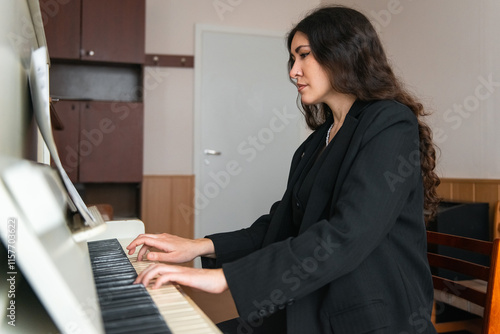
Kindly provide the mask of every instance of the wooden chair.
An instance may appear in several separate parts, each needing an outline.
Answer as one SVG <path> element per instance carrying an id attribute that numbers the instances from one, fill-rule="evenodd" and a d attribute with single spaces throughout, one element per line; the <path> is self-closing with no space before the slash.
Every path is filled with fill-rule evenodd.
<path id="1" fill-rule="evenodd" d="M 427 235 L 429 264 L 433 272 L 434 296 L 434 308 L 432 320 L 439 334 L 453 331 L 465 330 L 473 333 L 492 334 L 500 334 L 500 280 L 499 247 L 500 239 L 496 239 L 492 242 L 473 239 L 435 232 L 428 231 Z M 479 316 L 474 319 L 442 323 L 436 323 L 436 303 L 445 303 Z M 435 253 L 436 246 L 441 247 L 445 246 L 485 255 L 490 259 L 489 266 L 480 265 L 449 256 L 440 255 Z M 443 277 L 443 269 L 468 276 L 472 279 L 460 280 L 454 280 Z"/>
<path id="2" fill-rule="evenodd" d="M 497 201 L 495 208 L 493 224 L 493 239 L 495 239 L 500 238 L 500 201 Z"/>

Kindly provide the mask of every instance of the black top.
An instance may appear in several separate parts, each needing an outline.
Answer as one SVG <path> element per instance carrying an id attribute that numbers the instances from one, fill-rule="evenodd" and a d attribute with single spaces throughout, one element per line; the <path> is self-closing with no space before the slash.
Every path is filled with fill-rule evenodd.
<path id="1" fill-rule="evenodd" d="M 275 203 L 268 214 L 262 216 L 246 229 L 208 236 L 214 243 L 216 259 L 201 259 L 205 267 L 222 267 L 231 293 L 242 321 L 252 329 L 263 325 L 261 319 L 286 310 L 287 333 L 333 333 L 337 334 L 376 333 L 436 333 L 430 321 L 433 297 L 433 287 L 427 259 L 426 234 L 423 211 L 423 188 L 420 164 L 415 158 L 419 153 L 419 133 L 417 119 L 410 109 L 396 101 L 380 101 L 365 103 L 358 100 L 350 109 L 340 130 L 322 154 L 318 157 L 318 150 L 325 142 L 328 124 L 321 126 L 298 148 L 293 157 L 287 187 L 281 201 Z M 298 204 L 304 208 L 293 209 Z"/>

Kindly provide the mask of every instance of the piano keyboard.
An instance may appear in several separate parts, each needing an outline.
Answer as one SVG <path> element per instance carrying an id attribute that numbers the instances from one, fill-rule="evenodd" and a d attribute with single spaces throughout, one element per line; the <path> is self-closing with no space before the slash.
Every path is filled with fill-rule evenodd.
<path id="1" fill-rule="evenodd" d="M 106 334 L 145 333 L 149 334 L 158 333 L 171 333 L 154 302 L 143 285 L 137 284 L 132 284 L 137 276 L 137 274 L 117 239 L 88 242 L 89 254 L 97 293 L 101 310 L 101 314 Z"/>
<path id="2" fill-rule="evenodd" d="M 173 284 L 164 284 L 161 288 L 154 290 L 149 287 L 145 289 L 157 308 L 162 318 L 166 323 L 168 327 L 163 333 L 184 334 L 211 334 L 215 333 L 222 334 L 222 333 L 194 302 L 177 286 Z M 131 240 L 121 240 L 111 239 L 113 240 L 98 241 L 107 243 L 111 242 L 119 245 L 123 260 L 134 268 L 135 274 L 140 272 L 154 262 L 148 261 L 136 262 L 138 248 L 135 254 L 128 256 L 125 248 Z M 130 277 L 123 280 L 130 280 L 133 275 L 127 267 L 125 276 Z M 139 331 L 142 333 L 148 333 L 147 328 Z M 128 282 L 129 286 L 136 279 L 135 278 Z M 127 266 L 120 264 L 120 270 Z M 134 287 L 138 286 L 144 288 L 142 285 L 131 285 Z M 93 242 L 89 242 L 89 251 L 91 246 Z M 98 283 L 96 281 L 96 288 Z"/>

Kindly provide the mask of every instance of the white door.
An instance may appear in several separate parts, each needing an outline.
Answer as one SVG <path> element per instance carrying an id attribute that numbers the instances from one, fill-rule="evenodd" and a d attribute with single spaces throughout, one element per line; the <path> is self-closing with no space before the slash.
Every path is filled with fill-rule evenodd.
<path id="1" fill-rule="evenodd" d="M 211 233 L 229 231 L 249 226 L 259 216 L 268 212 L 272 204 L 281 198 L 284 192 L 292 155 L 304 135 L 305 123 L 296 105 L 297 91 L 288 78 L 287 64 L 288 56 L 284 34 L 272 34 L 236 31 L 197 25 L 195 77 L 195 128 L 194 167 L 196 180 L 195 199 L 195 237 L 201 237 Z"/>

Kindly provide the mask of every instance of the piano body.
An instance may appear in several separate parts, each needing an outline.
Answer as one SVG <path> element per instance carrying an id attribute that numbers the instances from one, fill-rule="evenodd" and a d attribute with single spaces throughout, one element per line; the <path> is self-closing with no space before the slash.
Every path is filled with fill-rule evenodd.
<path id="1" fill-rule="evenodd" d="M 131 240 L 132 236 L 144 231 L 143 223 L 137 220 L 108 222 L 106 230 L 85 240 L 74 235 L 68 226 L 67 217 L 65 213 L 66 199 L 64 188 L 56 171 L 50 167 L 23 160 L 1 157 L 0 162 L 0 195 L 2 228 L 0 234 L 5 250 L 2 254 L 2 271 L 0 280 L 4 283 L 0 295 L 2 306 L 2 333 L 181 333 L 189 334 L 221 332 L 180 288 L 171 284 L 155 291 L 130 283 L 136 278 L 123 269 L 124 263 L 139 272 L 149 266 L 148 262 L 136 262 L 134 254 L 128 258 L 123 249 Z M 113 257 L 112 261 L 103 263 L 106 270 L 103 283 L 91 264 L 98 258 L 88 253 L 96 243 L 98 247 L 105 247 L 104 258 Z M 105 312 L 112 313 L 111 322 L 102 322 Z M 33 289 L 34 295 L 26 296 L 26 289 Z M 159 317 L 163 320 L 163 325 L 153 322 Z M 115 257 L 116 243 L 121 257 Z M 111 308 L 104 308 L 108 303 L 114 303 Z M 108 249 L 115 242 L 115 250 Z M 108 289 L 102 291 L 101 284 Z M 111 296 L 116 289 L 116 297 Z M 125 297 L 133 299 L 125 302 Z"/>
<path id="2" fill-rule="evenodd" d="M 0 275 L 0 333 L 190 333 L 221 333 L 218 329 L 179 287 L 171 284 L 154 291 L 132 283 L 136 271 L 144 270 L 147 262 L 136 263 L 133 256 L 128 258 L 122 248 L 139 233 L 144 232 L 144 225 L 139 220 L 103 222 L 97 211 L 87 208 L 75 190 L 59 169 L 36 162 L 45 160 L 46 151 L 41 144 L 44 140 L 50 150 L 53 144 L 44 129 L 48 127 L 37 113 L 36 119 L 44 139 L 37 133 L 33 114 L 48 107 L 48 64 L 35 63 L 35 56 L 46 56 L 42 18 L 38 0 L 1 0 L 0 6 L 0 90 L 2 105 L 0 111 L 0 263 L 2 263 Z M 35 72 L 41 69 L 42 76 L 33 77 Z"/>

